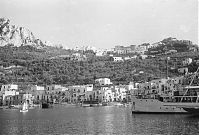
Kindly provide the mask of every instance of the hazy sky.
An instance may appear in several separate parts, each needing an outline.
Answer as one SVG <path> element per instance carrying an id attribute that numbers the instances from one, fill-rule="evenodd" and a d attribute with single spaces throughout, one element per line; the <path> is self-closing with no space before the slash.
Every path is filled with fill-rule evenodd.
<path id="1" fill-rule="evenodd" d="M 168 37 L 175 37 L 179 39 L 187 39 L 193 41 L 194 43 L 198 43 L 198 0 L 0 0 L 0 17 L 5 17 L 11 20 L 11 23 L 19 26 L 23 26 L 31 30 L 36 37 L 41 39 L 44 41 L 50 41 L 54 43 L 60 43 L 71 48 L 71 47 L 87 45 L 94 46 L 100 48 L 110 48 L 116 45 L 123 45 L 125 46 L 133 44 L 140 44 L 144 42 L 154 43 Z"/>

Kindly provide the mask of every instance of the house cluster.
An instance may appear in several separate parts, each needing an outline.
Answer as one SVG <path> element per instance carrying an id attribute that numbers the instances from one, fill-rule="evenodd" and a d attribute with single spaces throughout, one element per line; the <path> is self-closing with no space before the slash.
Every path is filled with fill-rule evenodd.
<path id="1" fill-rule="evenodd" d="M 49 58 L 52 59 L 57 59 L 62 58 L 66 60 L 77 61 L 86 61 L 87 60 L 87 56 L 81 53 L 74 53 L 71 55 L 61 55 Z"/>
<path id="2" fill-rule="evenodd" d="M 197 60 L 193 60 L 192 58 L 183 58 L 181 59 L 177 58 L 173 58 L 169 60 L 170 65 L 171 69 L 175 69 L 173 70 L 177 69 L 178 73 L 180 73 L 185 74 L 189 72 L 188 70 L 188 66 L 193 62 L 196 62 L 197 64 Z"/>
<path id="3" fill-rule="evenodd" d="M 115 46 L 114 51 L 114 52 L 118 54 L 122 54 L 135 53 L 136 52 L 140 54 L 144 54 L 145 51 L 147 51 L 147 46 L 144 44 L 140 45 L 131 45 L 126 47 L 122 46 Z"/>
<path id="4" fill-rule="evenodd" d="M 66 87 L 59 85 L 50 85 L 42 86 L 32 85 L 28 85 L 25 90 L 21 90 L 18 85 L 14 84 L 10 84 L 2 85 L 0 91 L 0 105 L 19 105 L 26 101 L 30 104 L 39 104 L 43 102 L 59 103 L 62 102 L 76 103 L 80 103 L 84 101 L 97 101 L 102 102 L 123 101 L 125 102 L 130 100 L 130 92 L 132 85 L 133 84 L 125 85 L 113 85 L 109 78 L 100 78 L 95 80 L 95 84 L 79 85 L 68 86 Z"/>
<path id="5" fill-rule="evenodd" d="M 184 93 L 182 85 L 184 82 L 184 76 L 179 76 L 181 77 L 169 78 L 165 78 L 153 80 L 149 82 L 139 83 L 135 83 L 135 86 L 132 94 L 140 96 L 142 96 L 142 98 L 156 98 L 153 96 L 158 95 L 159 95 L 163 97 L 172 96 L 176 96 L 183 95 Z"/>
<path id="6" fill-rule="evenodd" d="M 47 85 L 45 88 L 44 86 L 30 85 L 26 87 L 26 90 L 21 90 L 18 85 L 14 84 L 5 84 L 7 85 L 2 85 L 0 91 L 0 105 L 19 105 L 26 101 L 30 104 L 36 103 L 40 103 L 44 101 L 49 102 L 55 102 L 58 100 L 60 100 L 62 95 L 67 95 L 67 88 L 63 87 L 60 85 Z"/>
<path id="7" fill-rule="evenodd" d="M 142 54 L 141 55 L 137 56 L 139 55 L 130 56 L 132 57 L 128 56 L 123 57 L 121 56 L 111 56 L 111 60 L 115 62 L 120 62 L 133 59 L 137 59 L 137 58 L 141 59 L 145 59 L 149 56 L 148 55 Z"/>

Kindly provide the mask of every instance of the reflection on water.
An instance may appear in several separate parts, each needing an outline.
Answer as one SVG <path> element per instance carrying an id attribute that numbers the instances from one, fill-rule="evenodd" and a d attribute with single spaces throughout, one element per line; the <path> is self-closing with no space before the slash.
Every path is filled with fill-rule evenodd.
<path id="1" fill-rule="evenodd" d="M 20 113 L 19 110 L 0 110 L 0 134 L 11 134 L 15 135 L 32 134 L 32 135 L 39 134 L 147 134 L 145 135 L 152 134 L 199 134 L 199 117 L 188 115 L 168 115 L 136 114 L 132 114 L 128 108 L 110 107 L 95 107 L 91 108 L 69 107 L 58 107 L 60 108 L 46 109 L 37 109 L 31 110 L 27 113 Z"/>

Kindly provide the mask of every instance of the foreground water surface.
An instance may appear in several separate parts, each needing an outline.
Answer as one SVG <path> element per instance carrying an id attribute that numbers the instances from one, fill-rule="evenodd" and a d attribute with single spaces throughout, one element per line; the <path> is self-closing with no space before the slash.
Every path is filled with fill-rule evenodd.
<path id="1" fill-rule="evenodd" d="M 97 134 L 139 134 L 143 135 L 158 134 L 164 134 L 168 135 L 179 134 L 199 134 L 199 117 L 188 115 L 178 115 L 170 114 L 166 115 L 148 114 L 132 114 L 128 108 L 120 107 L 90 107 L 86 108 L 78 107 L 73 107 L 60 106 L 50 109 L 33 109 L 26 113 L 20 113 L 19 110 L 0 110 L 0 134 L 26 135 L 33 134 L 31 135 L 48 134 Z"/>

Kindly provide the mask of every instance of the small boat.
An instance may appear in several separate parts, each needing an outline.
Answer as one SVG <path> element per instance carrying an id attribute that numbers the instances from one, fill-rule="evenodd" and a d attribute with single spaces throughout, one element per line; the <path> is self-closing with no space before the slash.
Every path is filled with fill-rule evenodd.
<path id="1" fill-rule="evenodd" d="M 83 101 L 81 105 L 83 107 L 95 107 L 102 106 L 102 104 L 101 104 L 97 101 Z"/>
<path id="2" fill-rule="evenodd" d="M 22 112 L 28 112 L 28 104 L 25 102 L 24 102 L 21 110 L 19 111 Z"/>
<path id="3" fill-rule="evenodd" d="M 108 106 L 108 102 L 102 102 L 102 106 Z"/>
<path id="4" fill-rule="evenodd" d="M 44 103 L 41 104 L 42 109 L 52 108 L 53 107 L 52 104 L 44 102 Z"/>

